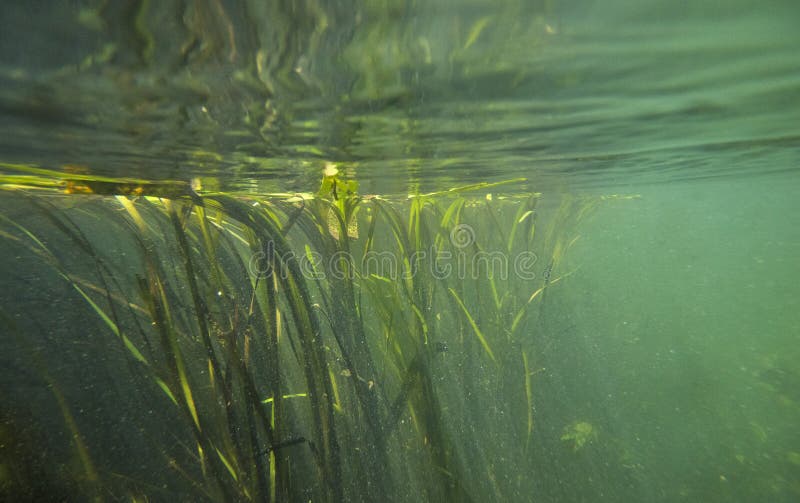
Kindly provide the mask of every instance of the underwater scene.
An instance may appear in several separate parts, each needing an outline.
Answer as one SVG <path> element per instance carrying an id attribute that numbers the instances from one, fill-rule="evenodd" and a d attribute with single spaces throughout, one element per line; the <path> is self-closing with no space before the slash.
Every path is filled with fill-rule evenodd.
<path id="1" fill-rule="evenodd" d="M 84 0 L 3 2 L 0 21 L 0 502 L 800 502 L 800 68 L 800 5 L 793 1 L 535 0 Z"/>

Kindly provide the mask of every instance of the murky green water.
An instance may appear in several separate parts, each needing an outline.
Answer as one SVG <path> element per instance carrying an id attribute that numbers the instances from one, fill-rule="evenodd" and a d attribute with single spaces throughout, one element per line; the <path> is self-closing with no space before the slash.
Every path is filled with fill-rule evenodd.
<path id="1" fill-rule="evenodd" d="M 536 1 L 360 2 L 140 1 L 122 2 L 7 2 L 0 14 L 0 258 L 0 394 L 0 493 L 16 500 L 239 501 L 369 501 L 380 495 L 396 501 L 796 501 L 800 495 L 800 229 L 797 225 L 800 147 L 799 7 L 793 2 Z M 526 251 L 536 254 L 531 273 L 489 279 L 479 266 L 472 278 L 430 270 L 412 282 L 356 266 L 356 277 L 340 281 L 333 261 L 323 281 L 313 268 L 296 273 L 309 288 L 303 303 L 292 297 L 292 283 L 256 281 L 251 260 L 264 242 L 281 234 L 299 257 L 390 252 L 398 272 L 415 262 L 406 251 L 494 253 L 512 261 Z M 192 182 L 192 200 L 114 199 L 111 191 L 75 190 L 73 175 Z M 360 199 L 358 214 L 347 213 L 345 196 L 319 190 L 324 170 L 336 166 L 338 181 L 357 181 Z M 14 166 L 68 173 L 47 191 L 22 188 Z M 496 188 L 431 196 L 419 207 L 405 196 L 521 178 Z M 277 391 L 286 397 L 270 418 L 252 406 Z M 319 203 L 279 198 L 252 199 L 270 193 L 316 193 Z M 271 234 L 258 227 L 260 207 L 269 212 Z M 186 269 L 186 255 L 209 268 Z M 229 193 L 248 204 L 248 211 L 225 199 Z M 220 358 L 221 377 L 206 360 Z M 185 358 L 185 382 L 175 362 Z"/>

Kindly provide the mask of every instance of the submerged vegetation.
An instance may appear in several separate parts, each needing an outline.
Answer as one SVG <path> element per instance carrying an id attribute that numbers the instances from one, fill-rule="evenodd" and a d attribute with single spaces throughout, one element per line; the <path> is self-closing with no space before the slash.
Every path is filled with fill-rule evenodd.
<path id="1" fill-rule="evenodd" d="M 99 179 L 4 164 L 3 191 L 0 231 L 8 262 L 24 257 L 30 274 L 64 296 L 43 321 L 23 303 L 2 305 L 2 326 L 13 341 L 16 365 L 24 366 L 35 385 L 46 385 L 57 415 L 45 422 L 62 444 L 47 455 L 49 466 L 62 466 L 48 480 L 86 498 L 142 500 L 184 493 L 206 501 L 374 501 L 379 499 L 447 501 L 508 500 L 534 488 L 531 479 L 497 475 L 536 470 L 542 455 L 537 425 L 544 350 L 540 343 L 551 289 L 573 272 L 563 258 L 578 238 L 576 226 L 600 200 L 564 197 L 556 204 L 545 206 L 541 195 L 498 197 L 492 184 L 480 184 L 398 200 L 357 194 L 357 184 L 328 165 L 318 194 L 251 196 L 199 192 L 188 184 Z M 34 439 L 9 432 L 37 410 L 18 403 L 4 413 L 4 436 L 14 436 L 19 448 L 3 459 L 3 492 L 25 498 L 40 481 L 21 469 L 39 447 Z M 120 436 L 140 445 L 110 449 L 98 425 L 122 420 Z M 87 417 L 85 398 L 74 391 L 88 384 L 110 405 Z M 90 361 L 76 370 L 65 359 L 74 344 L 84 347 Z M 57 338 L 42 327 L 63 322 Z M 124 458 L 139 455 L 142 460 L 132 466 Z M 563 440 L 556 429 L 547 442 Z M 575 437 L 575 450 L 589 440 Z"/>

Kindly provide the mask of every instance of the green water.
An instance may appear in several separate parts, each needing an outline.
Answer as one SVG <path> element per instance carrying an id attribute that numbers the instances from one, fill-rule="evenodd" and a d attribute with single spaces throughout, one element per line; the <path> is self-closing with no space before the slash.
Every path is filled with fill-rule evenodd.
<path id="1" fill-rule="evenodd" d="M 569 317 L 578 328 L 571 341 L 581 354 L 580 361 L 592 362 L 595 370 L 581 379 L 595 396 L 575 406 L 606 418 L 610 427 L 631 439 L 631 470 L 637 472 L 651 491 L 645 499 L 672 501 L 759 501 L 795 497 L 799 472 L 794 453 L 800 440 L 795 425 L 798 415 L 797 394 L 798 274 L 797 251 L 800 241 L 792 215 L 797 181 L 787 178 L 755 184 L 739 180 L 726 183 L 687 183 L 645 188 L 636 209 L 616 208 L 594 221 L 582 247 L 582 279 L 569 285 L 577 306 Z"/>
<path id="2" fill-rule="evenodd" d="M 287 399 L 284 439 L 310 439 L 281 449 L 287 472 L 264 484 L 279 493 L 258 492 L 245 457 L 238 456 L 243 493 L 221 491 L 198 458 L 190 417 L 180 411 L 78 291 L 82 291 L 108 314 L 125 299 L 136 308 L 112 316 L 162 380 L 168 374 L 137 278 L 152 280 L 145 259 L 152 252 L 163 261 L 166 287 L 196 390 L 205 432 L 217 442 L 216 409 L 196 318 L 169 212 L 151 201 L 135 201 L 158 237 L 153 240 L 112 197 L 55 195 L 19 189 L 3 177 L 0 319 L 0 494 L 19 500 L 231 501 L 296 499 L 368 501 L 380 494 L 396 501 L 796 501 L 800 496 L 800 229 L 797 224 L 800 148 L 799 8 L 795 2 L 536 1 L 306 2 L 6 2 L 0 18 L 0 176 L 16 175 L 10 164 L 97 176 L 193 181 L 204 198 L 225 191 L 242 198 L 277 192 L 317 192 L 326 166 L 336 165 L 343 179 L 358 181 L 359 195 L 383 195 L 397 210 L 412 239 L 413 204 L 404 197 L 482 182 L 526 180 L 465 195 L 464 221 L 486 251 L 521 252 L 505 244 L 528 194 L 541 191 L 536 226 L 558 223 L 550 239 L 543 230 L 527 242 L 536 253 L 535 278 L 433 282 L 429 312 L 412 298 L 389 297 L 403 283 L 363 278 L 355 286 L 368 308 L 359 317 L 368 340 L 365 359 L 348 367 L 335 339 L 353 319 L 324 303 L 347 297 L 347 284 L 308 281 L 326 367 L 342 387 L 332 409 L 342 457 L 324 457 L 305 398 Z M 218 277 L 198 271 L 200 289 L 208 287 L 209 320 L 232 332 L 255 289 L 230 252 L 218 259 L 235 284 L 214 298 Z M 285 394 L 311 390 L 304 336 L 283 299 L 286 334 L 279 355 Z M 311 227 L 326 238 L 330 221 L 315 220 L 286 202 L 278 221 L 294 223 L 289 243 L 302 257 Z M 377 219 L 376 247 L 397 253 L 399 239 L 367 199 L 351 247 L 363 250 L 368 224 Z M 252 367 L 261 397 L 269 394 L 271 352 L 254 342 Z M 433 202 L 428 241 L 452 239 L 452 224 L 436 228 L 454 195 Z M 430 357 L 413 380 L 415 345 L 400 338 L 407 323 L 411 335 L 430 335 Z M 388 439 L 375 444 L 366 425 L 373 398 Z M 509 336 L 512 316 L 539 287 L 546 288 L 514 333 Z M 232 226 L 226 245 L 246 257 L 247 229 Z M 447 289 L 454 290 L 496 354 L 491 356 Z M 579 204 L 564 219 L 557 209 L 574 200 L 597 202 L 583 219 Z M 83 437 L 99 482 L 91 480 L 73 432 Z M 193 252 L 206 259 L 197 223 L 187 224 Z M 242 441 L 244 426 L 219 448 L 231 459 Z M 67 215 L 85 237 L 72 235 L 48 215 Z M 341 459 L 340 477 L 321 474 L 329 459 Z M 41 239 L 64 270 L 57 269 L 31 236 Z M 533 397 L 527 403 L 523 354 Z M 264 449 L 267 434 L 255 427 L 257 443 Z M 77 426 L 70 428 L 59 393 Z M 509 296 L 493 300 L 491 287 Z"/>

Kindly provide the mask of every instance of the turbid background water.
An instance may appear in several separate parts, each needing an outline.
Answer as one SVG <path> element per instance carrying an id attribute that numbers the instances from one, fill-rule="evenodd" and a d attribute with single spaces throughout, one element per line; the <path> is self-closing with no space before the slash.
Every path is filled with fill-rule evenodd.
<path id="1" fill-rule="evenodd" d="M 566 286 L 574 302 L 573 314 L 565 316 L 578 332 L 568 339 L 591 370 L 573 369 L 592 396 L 576 403 L 576 414 L 605 415 L 604 425 L 628 440 L 631 451 L 630 469 L 643 479 L 649 499 L 667 501 L 790 501 L 798 496 L 800 438 L 795 425 L 800 418 L 798 358 L 800 290 L 798 286 L 800 237 L 795 220 L 797 181 L 792 176 L 765 180 L 739 180 L 673 183 L 639 188 L 643 198 L 601 211 L 587 229 L 575 258 L 581 266 L 578 276 Z"/>

